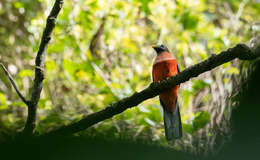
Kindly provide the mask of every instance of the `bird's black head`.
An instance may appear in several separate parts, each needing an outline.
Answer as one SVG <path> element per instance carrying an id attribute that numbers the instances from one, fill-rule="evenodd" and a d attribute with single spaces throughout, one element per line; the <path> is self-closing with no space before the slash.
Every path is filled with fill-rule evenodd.
<path id="1" fill-rule="evenodd" d="M 158 55 L 163 52 L 165 51 L 169 52 L 168 48 L 162 44 L 160 45 L 153 45 L 152 48 L 155 48 L 153 49 L 157 52 L 157 56 Z"/>

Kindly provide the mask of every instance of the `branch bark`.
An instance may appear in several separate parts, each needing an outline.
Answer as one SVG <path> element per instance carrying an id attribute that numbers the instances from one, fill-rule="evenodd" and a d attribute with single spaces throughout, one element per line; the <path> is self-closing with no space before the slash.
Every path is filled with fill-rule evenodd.
<path id="1" fill-rule="evenodd" d="M 32 134 L 35 127 L 36 119 L 36 115 L 37 107 L 42 89 L 42 86 L 44 78 L 44 66 L 46 51 L 47 53 L 48 44 L 51 38 L 51 34 L 54 28 L 56 23 L 56 19 L 61 9 L 63 4 L 63 0 L 56 0 L 52 9 L 47 19 L 46 27 L 45 27 L 41 40 L 40 46 L 38 51 L 37 54 L 35 62 L 35 75 L 31 98 L 29 102 L 28 103 L 28 114 L 26 124 L 25 123 L 24 133 L 28 134 Z"/>
<path id="2" fill-rule="evenodd" d="M 79 121 L 50 132 L 45 135 L 63 135 L 72 134 L 83 130 L 95 124 L 104 120 L 112 117 L 124 111 L 129 108 L 136 106 L 146 100 L 154 97 L 158 95 L 162 92 L 176 85 L 183 83 L 187 81 L 191 78 L 195 77 L 203 73 L 213 69 L 218 66 L 237 58 L 241 60 L 249 60 L 254 59 L 260 56 L 260 52 L 259 48 L 254 50 L 250 48 L 243 44 L 239 44 L 234 47 L 222 52 L 218 55 L 214 54 L 208 59 L 190 67 L 184 70 L 179 74 L 168 79 L 160 82 L 153 82 L 145 89 L 140 92 L 135 92 L 132 96 L 122 99 L 115 103 L 113 103 L 105 108 L 105 109 L 95 113 L 89 115 Z"/>

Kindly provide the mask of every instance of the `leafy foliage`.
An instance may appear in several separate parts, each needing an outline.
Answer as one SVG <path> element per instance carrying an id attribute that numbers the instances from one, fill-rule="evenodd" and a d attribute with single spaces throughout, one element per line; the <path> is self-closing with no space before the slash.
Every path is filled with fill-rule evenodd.
<path id="1" fill-rule="evenodd" d="M 151 67 L 154 54 L 151 45 L 157 43 L 165 43 L 178 60 L 181 70 L 206 58 L 212 53 L 217 53 L 240 42 L 245 42 L 259 31 L 251 27 L 260 16 L 260 3 L 252 0 L 217 1 L 213 0 L 191 0 L 179 1 L 163 0 L 159 1 L 149 0 L 128 0 L 124 1 L 116 0 L 74 0 L 66 1 L 57 21 L 57 25 L 46 58 L 46 76 L 42 96 L 39 106 L 36 132 L 42 134 L 59 126 L 80 120 L 83 116 L 100 110 L 117 100 L 145 88 L 151 81 Z M 20 89 L 25 93 L 31 92 L 35 53 L 37 50 L 47 14 L 53 1 L 49 0 L 37 0 L 33 1 L 23 0 L 18 2 L 14 0 L 2 0 L 0 4 L 0 60 L 7 66 L 9 71 L 14 77 Z M 233 78 L 240 73 L 238 62 L 232 62 L 224 65 L 193 80 L 181 85 L 179 96 L 184 131 L 184 139 L 177 145 L 183 147 L 192 146 L 192 138 L 202 132 L 206 135 L 214 134 L 211 130 L 223 125 L 223 119 L 228 119 L 231 106 L 226 104 L 226 99 L 237 89 L 231 84 L 237 79 Z M 107 120 L 79 134 L 86 134 L 90 135 L 110 133 L 117 138 L 144 139 L 155 141 L 163 145 L 168 145 L 164 137 L 163 123 L 158 98 L 146 101 L 146 102 L 115 117 L 111 120 Z M 14 92 L 4 74 L 0 71 L 0 126 L 17 131 L 21 130 L 24 124 L 26 115 L 26 109 Z M 95 41 L 96 52 L 90 49 L 90 45 L 100 27 L 105 17 L 103 32 Z M 222 129 L 217 132 L 225 132 L 226 126 Z"/>

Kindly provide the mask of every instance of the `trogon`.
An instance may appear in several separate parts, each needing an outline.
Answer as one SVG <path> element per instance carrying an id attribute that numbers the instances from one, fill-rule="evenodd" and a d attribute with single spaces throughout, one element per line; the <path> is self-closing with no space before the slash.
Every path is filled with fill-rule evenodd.
<path id="1" fill-rule="evenodd" d="M 167 140 L 177 139 L 182 137 L 182 128 L 180 112 L 180 107 L 177 101 L 178 95 L 178 91 L 179 85 L 177 85 L 172 88 L 162 92 L 159 96 L 159 100 L 161 105 L 163 109 L 163 113 L 165 130 L 165 135 Z M 163 45 L 154 45 L 153 47 L 157 54 L 156 58 L 153 64 L 152 73 L 153 81 L 156 82 L 164 80 L 177 74 L 180 72 L 180 69 L 176 59 L 172 56 L 167 47 Z"/>

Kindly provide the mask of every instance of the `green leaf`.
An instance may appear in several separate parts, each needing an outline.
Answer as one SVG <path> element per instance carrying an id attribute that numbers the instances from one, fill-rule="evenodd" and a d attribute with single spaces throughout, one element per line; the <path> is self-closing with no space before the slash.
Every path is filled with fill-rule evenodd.
<path id="1" fill-rule="evenodd" d="M 4 110 L 8 108 L 8 106 L 6 105 L 0 105 L 0 110 Z"/>
<path id="2" fill-rule="evenodd" d="M 0 104 L 5 105 L 6 103 L 6 99 L 4 95 L 5 94 L 0 93 Z"/>
<path id="3" fill-rule="evenodd" d="M 196 131 L 206 126 L 210 121 L 210 114 L 208 112 L 204 111 L 200 112 L 197 112 L 195 115 L 195 117 L 193 121 L 193 130 Z"/>
<path id="4" fill-rule="evenodd" d="M 194 92 L 195 92 L 208 86 L 210 86 L 210 83 L 208 83 L 202 80 L 194 80 L 193 82 L 193 86 L 192 87 Z"/>
<path id="5" fill-rule="evenodd" d="M 184 30 L 192 30 L 196 28 L 198 24 L 199 20 L 197 16 L 196 15 L 192 15 L 190 10 L 186 10 L 181 16 L 180 20 L 179 20 L 182 25 Z"/>
<path id="6" fill-rule="evenodd" d="M 39 108 L 46 109 L 51 109 L 51 101 L 50 101 L 46 99 L 42 99 L 44 98 L 40 99 L 38 104 Z"/>
<path id="7" fill-rule="evenodd" d="M 27 107 L 25 103 L 21 101 L 16 101 L 18 102 L 12 102 L 10 105 L 9 103 L 9 107 L 17 106 L 22 107 Z"/>
<path id="8" fill-rule="evenodd" d="M 79 80 L 77 79 L 79 78 L 77 73 L 81 71 L 82 70 L 89 74 L 90 73 L 92 74 L 94 71 L 93 67 L 91 65 L 88 61 L 84 61 L 79 63 L 71 61 L 72 60 L 64 60 L 64 68 L 69 74 L 73 79 L 75 81 Z"/>
<path id="9" fill-rule="evenodd" d="M 226 70 L 227 75 L 228 74 L 239 74 L 239 70 L 237 68 L 233 67 L 232 67 Z"/>
<path id="10" fill-rule="evenodd" d="M 15 8 L 21 8 L 25 6 L 23 4 L 19 2 L 15 2 L 14 4 Z"/>
<path id="11" fill-rule="evenodd" d="M 31 70 L 22 70 L 19 74 L 19 75 L 21 78 L 26 77 L 30 77 L 34 75 L 34 72 Z"/>
<path id="12" fill-rule="evenodd" d="M 190 124 L 188 124 L 182 123 L 183 130 L 188 133 L 191 134 L 193 134 L 194 130 L 193 131 L 193 126 Z"/>
<path id="13" fill-rule="evenodd" d="M 145 13 L 147 14 L 145 15 L 150 15 L 151 13 L 151 11 L 149 7 L 149 3 L 153 1 L 154 0 L 135 0 L 135 1 L 140 3 L 141 4 L 140 9 L 142 11 Z"/>
<path id="14" fill-rule="evenodd" d="M 51 60 L 45 62 L 46 68 L 47 70 L 51 71 L 55 69 L 56 67 L 56 62 L 54 61 L 49 61 Z"/>

